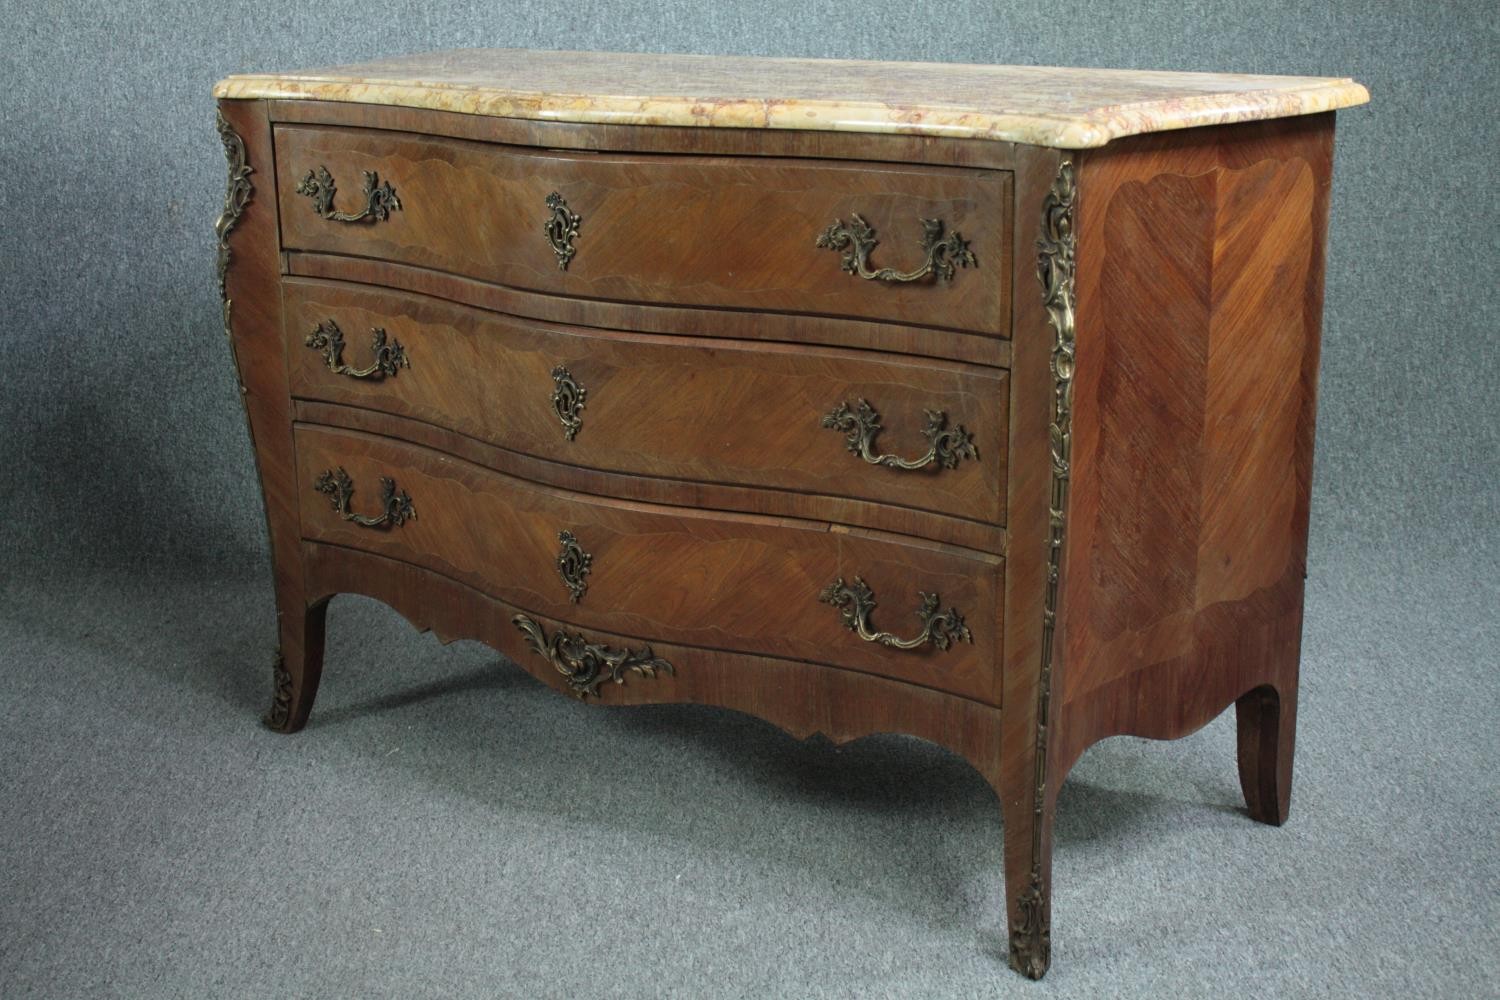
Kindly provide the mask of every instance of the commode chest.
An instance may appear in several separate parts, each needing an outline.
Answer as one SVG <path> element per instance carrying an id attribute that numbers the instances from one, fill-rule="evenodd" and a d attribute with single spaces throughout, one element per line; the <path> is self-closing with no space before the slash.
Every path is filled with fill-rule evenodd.
<path id="1" fill-rule="evenodd" d="M 1038 978 L 1050 963 L 1051 835 L 1057 788 L 1087 745 L 1113 734 L 1179 738 L 1235 705 L 1240 778 L 1252 818 L 1278 825 L 1287 815 L 1295 713 L 1334 110 L 1367 100 L 1358 83 L 1329 79 L 489 50 L 450 52 L 316 72 L 228 78 L 215 89 L 229 181 L 217 233 L 224 324 L 238 369 L 268 515 L 281 638 L 267 723 L 290 733 L 306 723 L 321 671 L 325 606 L 338 592 L 375 596 L 425 630 L 486 641 L 558 691 L 605 704 L 696 701 L 752 712 L 800 736 L 909 732 L 962 753 L 993 785 L 1002 804 L 1011 965 Z"/>

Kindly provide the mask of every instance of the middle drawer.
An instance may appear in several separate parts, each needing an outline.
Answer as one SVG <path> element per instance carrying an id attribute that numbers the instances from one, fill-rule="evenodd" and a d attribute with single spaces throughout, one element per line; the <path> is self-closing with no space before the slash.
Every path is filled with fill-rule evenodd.
<path id="1" fill-rule="evenodd" d="M 379 410 L 423 421 L 520 453 L 586 468 L 682 480 L 731 484 L 882 502 L 996 525 L 1004 523 L 1009 376 L 1002 370 L 830 348 L 618 333 L 525 320 L 409 293 L 310 279 L 285 280 L 284 317 L 292 395 Z"/>

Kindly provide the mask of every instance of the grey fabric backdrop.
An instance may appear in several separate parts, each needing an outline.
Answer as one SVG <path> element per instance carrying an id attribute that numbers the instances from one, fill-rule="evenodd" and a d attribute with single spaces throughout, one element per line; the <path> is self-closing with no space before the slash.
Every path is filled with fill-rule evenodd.
<path id="1" fill-rule="evenodd" d="M 1332 214 L 1313 531 L 1314 562 L 1331 547 L 1397 548 L 1433 559 L 1493 558 L 1500 442 L 1493 402 L 1500 369 L 1494 296 L 1500 235 L 1492 177 L 1500 96 L 1495 69 L 1500 22 L 1486 4 L 1164 2 L 1081 4 L 1064 0 L 733 4 L 607 0 L 568 3 L 218 2 L 17 3 L 5 0 L 9 78 L 0 96 L 5 136 L 0 156 L 0 380 L 1 550 L 55 567 L 146 562 L 237 573 L 262 571 L 264 539 L 249 451 L 216 314 L 210 229 L 223 195 L 223 159 L 212 127 L 211 85 L 225 73 L 323 65 L 423 49 L 481 45 L 1084 65 L 1356 76 L 1370 88 L 1373 104 L 1340 116 Z"/>
<path id="2" fill-rule="evenodd" d="M 1489 4 L 1164 2 L 862 3 L 428 2 L 3 3 L 0 153 L 0 719 L 0 991 L 22 995 L 221 996 L 286 995 L 848 995 L 1034 995 L 999 975 L 998 823 L 987 788 L 954 757 L 902 741 L 867 740 L 840 756 L 722 713 L 684 708 L 577 714 L 480 649 L 439 650 L 374 604 L 337 605 L 323 700 L 309 732 L 290 742 L 253 730 L 274 637 L 261 507 L 214 291 L 212 233 L 225 178 L 208 90 L 225 73 L 322 65 L 433 48 L 484 45 L 1083 65 L 1356 76 L 1374 103 L 1341 115 L 1333 199 L 1310 569 L 1298 802 L 1283 841 L 1262 840 L 1235 811 L 1229 722 L 1167 747 L 1112 740 L 1088 754 L 1063 791 L 1059 835 L 1059 968 L 1036 995 L 1481 995 L 1496 976 L 1496 933 L 1497 498 L 1500 464 L 1496 311 L 1497 21 Z M 1170 912 L 1178 880 L 1206 914 L 1234 913 L 1236 932 Z M 653 766 L 599 773 L 593 744 L 611 761 L 679 761 L 673 786 Z M 377 948 L 367 918 L 405 935 Z M 502 781 L 490 758 L 506 760 L 520 785 Z M 589 838 L 637 845 L 597 853 Z"/>

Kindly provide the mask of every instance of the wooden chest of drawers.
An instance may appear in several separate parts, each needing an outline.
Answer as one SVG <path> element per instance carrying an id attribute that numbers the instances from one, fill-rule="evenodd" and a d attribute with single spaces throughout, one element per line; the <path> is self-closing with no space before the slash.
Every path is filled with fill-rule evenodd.
<path id="1" fill-rule="evenodd" d="M 306 723 L 321 673 L 324 607 L 337 592 L 376 596 L 425 629 L 487 641 L 559 691 L 604 703 L 701 702 L 753 712 L 797 734 L 913 733 L 964 754 L 996 788 L 1003 810 L 1011 964 L 1036 978 L 1050 963 L 1051 829 L 1058 786 L 1087 745 L 1113 734 L 1180 737 L 1236 705 L 1241 780 L 1252 817 L 1279 824 L 1288 812 L 1333 112 L 1366 99 L 1350 80 L 474 51 L 310 73 L 226 79 L 216 90 L 230 175 L 218 230 L 220 288 L 266 501 L 281 627 L 269 725 L 290 733 Z"/>

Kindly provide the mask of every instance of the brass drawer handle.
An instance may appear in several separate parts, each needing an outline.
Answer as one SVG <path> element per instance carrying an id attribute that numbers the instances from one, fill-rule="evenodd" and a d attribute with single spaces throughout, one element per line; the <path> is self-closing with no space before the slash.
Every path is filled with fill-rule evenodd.
<path id="1" fill-rule="evenodd" d="M 373 360 L 366 368 L 355 368 L 343 362 L 342 353 L 345 345 L 343 333 L 333 320 L 329 319 L 321 323 L 305 340 L 306 347 L 321 352 L 327 367 L 334 373 L 358 379 L 381 380 L 388 376 L 395 377 L 398 369 L 411 367 L 402 344 L 398 341 L 389 341 L 385 328 L 371 328 Z"/>
<path id="2" fill-rule="evenodd" d="M 405 491 L 397 493 L 394 479 L 381 476 L 382 498 L 382 514 L 371 516 L 355 514 L 349 510 L 350 499 L 354 491 L 352 480 L 342 466 L 336 470 L 328 470 L 321 474 L 314 485 L 314 489 L 328 497 L 334 510 L 345 520 L 364 527 L 401 526 L 408 520 L 416 517 L 411 498 Z"/>
<path id="3" fill-rule="evenodd" d="M 844 432 L 848 450 L 868 463 L 902 470 L 916 470 L 934 464 L 941 468 L 954 469 L 962 458 L 978 459 L 970 433 L 961 425 L 951 429 L 946 428 L 947 419 L 944 411 L 926 410 L 926 423 L 922 432 L 930 444 L 928 451 L 918 458 L 908 460 L 893 454 L 877 454 L 874 449 L 874 442 L 881 429 L 879 414 L 861 397 L 853 409 L 844 401 L 822 419 L 822 426 Z"/>
<path id="4" fill-rule="evenodd" d="M 575 380 L 565 366 L 559 364 L 550 372 L 555 384 L 550 400 L 553 410 L 563 426 L 566 440 L 572 441 L 580 428 L 582 422 L 579 413 L 585 406 L 587 389 Z"/>
<path id="5" fill-rule="evenodd" d="M 564 530 L 559 533 L 558 539 L 562 546 L 556 561 L 557 569 L 570 594 L 571 603 L 578 603 L 587 591 L 587 584 L 585 578 L 591 571 L 592 555 L 583 549 L 572 532 Z"/>
<path id="6" fill-rule="evenodd" d="M 543 225 L 543 231 L 548 243 L 557 257 L 558 270 L 566 270 L 576 251 L 572 241 L 577 238 L 582 217 L 570 211 L 562 195 L 555 191 L 546 196 L 545 205 L 552 213 Z"/>
<path id="7" fill-rule="evenodd" d="M 869 617 L 876 604 L 871 588 L 857 576 L 850 585 L 840 577 L 819 594 L 819 600 L 840 610 L 846 627 L 858 634 L 861 639 L 897 649 L 914 649 L 930 643 L 938 650 L 947 650 L 954 641 L 961 640 L 973 643 L 972 635 L 959 612 L 952 608 L 943 614 L 938 614 L 939 594 L 919 592 L 922 602 L 917 614 L 923 625 L 921 632 L 912 639 L 902 639 L 888 632 L 876 631 L 870 625 Z"/>
<path id="8" fill-rule="evenodd" d="M 326 167 L 320 165 L 316 170 L 309 170 L 295 191 L 312 199 L 314 209 L 321 218 L 337 222 L 352 223 L 369 219 L 379 222 L 389 221 L 391 211 L 403 209 L 394 189 L 388 182 L 381 184 L 377 172 L 363 171 L 364 185 L 363 191 L 364 207 L 358 213 L 348 213 L 335 210 L 332 205 L 337 185 Z"/>
<path id="9" fill-rule="evenodd" d="M 944 238 L 944 222 L 934 219 L 921 219 L 924 233 L 921 246 L 926 258 L 921 266 L 909 272 L 902 272 L 890 267 L 875 269 L 870 268 L 869 257 L 879 242 L 874 229 L 859 214 L 853 214 L 849 223 L 837 220 L 817 238 L 816 246 L 843 253 L 842 269 L 863 279 L 888 282 L 913 282 L 932 275 L 940 282 L 950 282 L 954 276 L 956 267 L 977 267 L 977 260 L 968 243 L 957 231 Z"/>
<path id="10" fill-rule="evenodd" d="M 617 684 L 625 684 L 625 672 L 630 671 L 646 678 L 655 678 L 658 671 L 675 675 L 673 664 L 656 656 L 649 645 L 641 649 L 621 649 L 589 642 L 580 633 L 558 630 L 549 639 L 543 627 L 525 614 L 516 614 L 511 621 L 524 635 L 531 649 L 546 659 L 566 678 L 570 692 L 582 699 L 590 695 L 599 696 L 599 685 L 607 679 Z"/>

